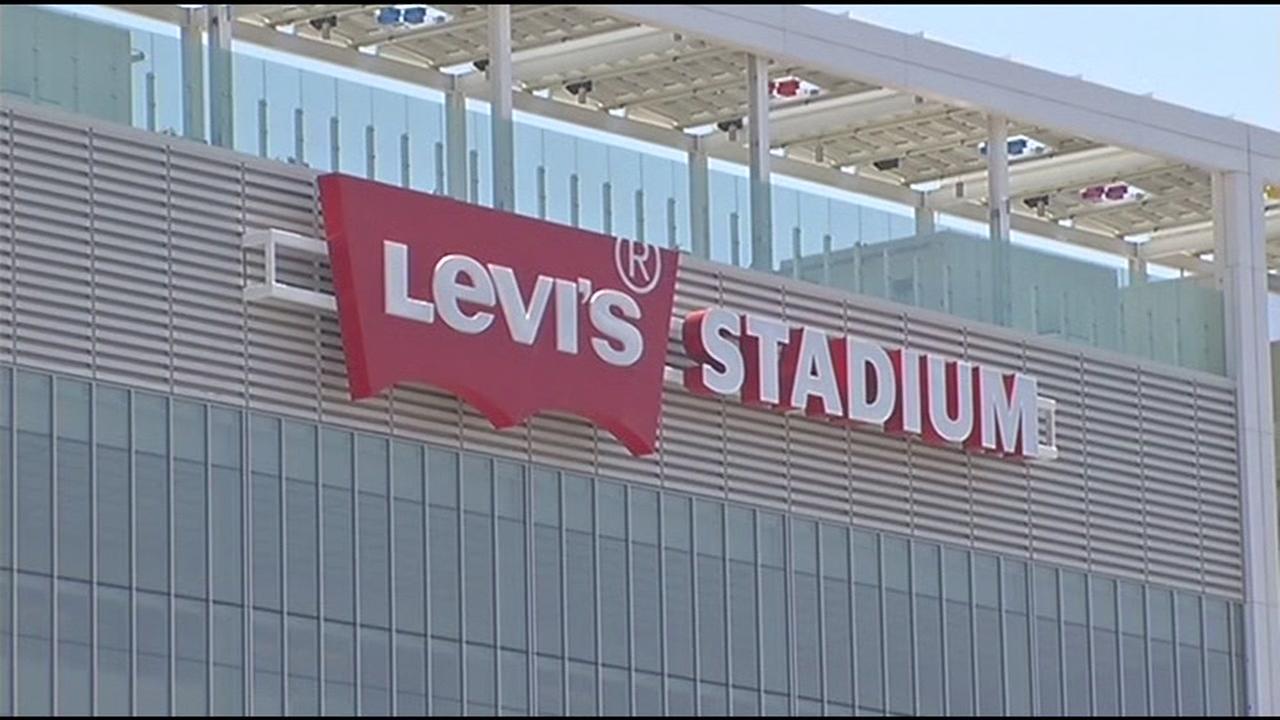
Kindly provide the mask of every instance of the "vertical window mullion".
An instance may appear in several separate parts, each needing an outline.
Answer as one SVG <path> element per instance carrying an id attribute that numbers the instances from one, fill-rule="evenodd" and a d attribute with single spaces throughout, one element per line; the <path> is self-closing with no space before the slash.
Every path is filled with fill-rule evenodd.
<path id="1" fill-rule="evenodd" d="M 284 716 L 289 714 L 289 611 L 288 581 L 289 573 L 287 533 L 288 508 L 286 494 L 288 472 L 287 457 L 284 446 L 286 433 L 285 423 L 277 419 L 278 427 L 275 452 L 278 459 L 278 502 L 279 514 L 277 528 L 280 570 L 278 579 L 280 600 L 280 673 L 281 709 Z"/>
<path id="2" fill-rule="evenodd" d="M 362 713 L 362 671 L 361 662 L 363 618 L 362 614 L 360 585 L 361 581 L 360 544 L 360 479 L 359 446 L 358 437 L 353 433 L 351 437 L 351 509 L 352 525 L 351 542 L 353 586 L 352 590 L 353 613 L 353 672 L 352 679 L 355 711 L 357 716 Z"/>
<path id="3" fill-rule="evenodd" d="M 322 717 L 326 712 L 326 694 L 327 684 L 326 659 L 325 554 L 324 532 L 325 522 L 324 503 L 325 487 L 325 473 L 323 447 L 325 436 L 320 427 L 316 425 L 315 430 L 314 454 L 316 491 L 315 500 L 316 522 L 316 551 L 317 565 L 316 572 L 318 652 L 319 656 L 317 668 L 319 713 Z"/>
<path id="4" fill-rule="evenodd" d="M 59 488 L 57 463 L 59 442 L 58 423 L 58 377 L 50 376 L 49 410 L 50 414 L 49 436 L 50 498 L 50 524 L 51 560 L 50 596 L 49 600 L 51 611 L 50 659 L 51 695 L 50 702 L 51 714 L 55 716 L 59 714 L 59 669 L 58 664 L 59 628 L 59 541 Z"/>
<path id="5" fill-rule="evenodd" d="M 138 681 L 137 668 L 138 641 L 137 622 L 137 526 L 136 451 L 137 446 L 135 413 L 136 403 L 136 393 L 130 388 L 127 392 L 128 400 L 128 439 L 127 458 L 129 478 L 129 565 L 130 584 L 129 591 L 130 604 L 129 608 L 130 634 L 129 674 L 130 678 L 130 714 L 136 714 Z M 247 572 L 247 555 L 243 566 L 241 572 Z"/>

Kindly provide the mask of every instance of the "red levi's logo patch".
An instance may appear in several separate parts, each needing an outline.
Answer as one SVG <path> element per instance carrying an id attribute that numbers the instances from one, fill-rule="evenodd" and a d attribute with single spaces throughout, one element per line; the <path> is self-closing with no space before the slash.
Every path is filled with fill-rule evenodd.
<path id="1" fill-rule="evenodd" d="M 422 383 L 453 392 L 484 414 L 498 428 L 512 427 L 537 412 L 553 410 L 576 414 L 608 430 L 636 456 L 655 450 L 678 255 L 672 251 L 357 178 L 332 173 L 318 179 L 352 399 L 369 397 L 397 383 Z"/>

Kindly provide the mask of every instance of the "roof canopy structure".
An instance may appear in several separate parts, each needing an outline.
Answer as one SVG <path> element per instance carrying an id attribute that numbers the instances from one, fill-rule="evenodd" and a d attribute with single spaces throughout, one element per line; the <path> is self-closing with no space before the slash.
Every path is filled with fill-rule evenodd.
<path id="1" fill-rule="evenodd" d="M 946 45 L 803 7 L 775 6 L 520 5 L 511 7 L 512 77 L 516 108 L 684 150 L 697 142 L 713 157 L 746 162 L 749 53 L 768 59 L 769 137 L 776 172 L 980 221 L 987 219 L 986 142 L 990 114 L 1008 118 L 1009 192 L 1013 229 L 1201 273 L 1214 248 L 1212 172 L 1251 170 L 1270 180 L 1280 179 L 1280 134 Z M 236 38 L 480 99 L 487 98 L 488 5 L 245 5 L 236 7 Z M 1269 263 L 1280 268 L 1280 203 L 1267 202 L 1275 227 L 1269 234 Z M 184 11 L 177 6 L 115 6 L 180 24 Z"/>

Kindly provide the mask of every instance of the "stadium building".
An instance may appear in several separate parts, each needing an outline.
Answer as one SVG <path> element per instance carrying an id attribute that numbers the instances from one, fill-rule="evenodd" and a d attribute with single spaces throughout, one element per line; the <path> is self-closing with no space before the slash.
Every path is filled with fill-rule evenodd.
<path id="1" fill-rule="evenodd" d="M 1073 714 L 1273 714 L 1280 711 L 1280 594 L 1268 299 L 1280 230 L 1280 134 L 803 7 L 678 5 L 124 5 L 0 7 L 0 714 Z"/>

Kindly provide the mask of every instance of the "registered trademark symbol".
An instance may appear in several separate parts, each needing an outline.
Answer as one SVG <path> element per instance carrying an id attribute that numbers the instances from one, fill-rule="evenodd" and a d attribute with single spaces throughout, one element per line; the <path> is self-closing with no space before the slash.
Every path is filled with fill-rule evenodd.
<path id="1" fill-rule="evenodd" d="M 639 241 L 618 237 L 615 241 L 615 267 L 621 280 L 634 293 L 643 295 L 653 290 L 657 285 L 661 276 L 661 254 L 657 248 Z"/>

